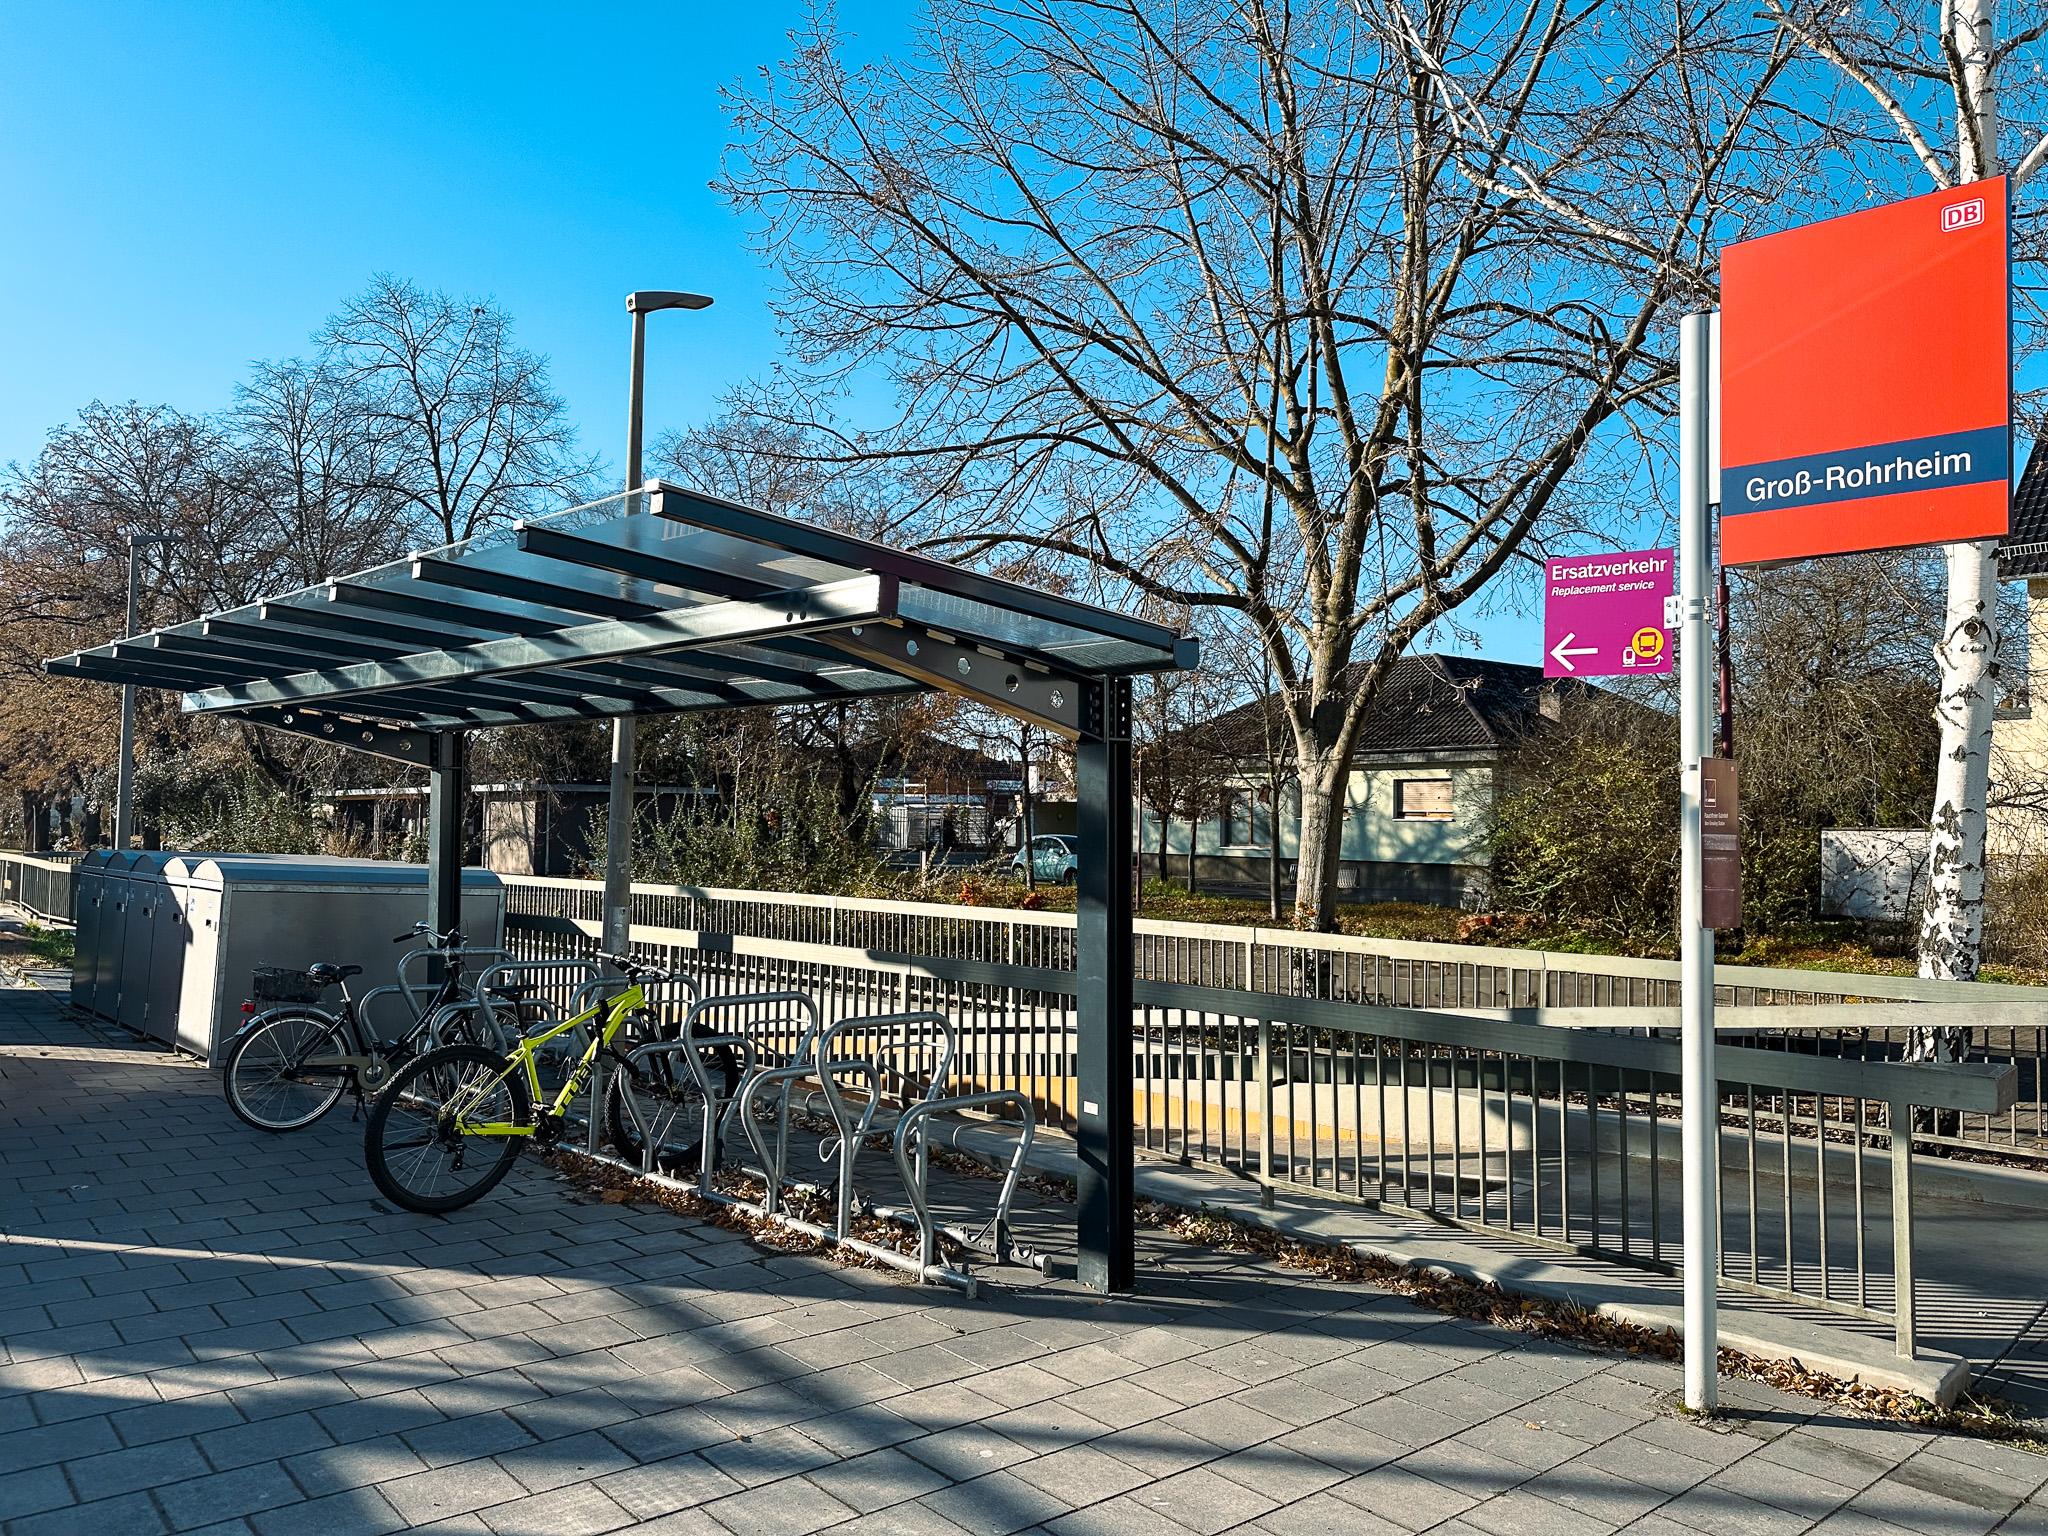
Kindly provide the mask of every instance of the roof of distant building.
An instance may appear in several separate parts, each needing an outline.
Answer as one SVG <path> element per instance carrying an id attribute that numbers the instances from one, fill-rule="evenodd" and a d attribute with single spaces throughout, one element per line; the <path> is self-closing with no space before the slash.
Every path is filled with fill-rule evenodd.
<path id="1" fill-rule="evenodd" d="M 1394 756 L 1432 751 L 1499 747 L 1528 732 L 1543 715 L 1545 693 L 1563 686 L 1582 696 L 1603 691 L 1581 682 L 1546 680 L 1539 666 L 1436 653 L 1417 653 L 1398 658 L 1387 673 L 1362 724 L 1356 751 L 1361 756 Z M 1277 709 L 1277 693 L 1223 714 L 1212 725 L 1230 751 L 1256 751 L 1262 747 L 1261 711 Z M 1363 679 L 1365 665 L 1355 663 L 1344 672 L 1347 687 Z"/>
<path id="2" fill-rule="evenodd" d="M 2048 454 L 2037 450 L 2031 456 L 2013 496 L 2009 530 L 1998 546 L 1998 574 L 2005 579 L 2048 574 Z"/>

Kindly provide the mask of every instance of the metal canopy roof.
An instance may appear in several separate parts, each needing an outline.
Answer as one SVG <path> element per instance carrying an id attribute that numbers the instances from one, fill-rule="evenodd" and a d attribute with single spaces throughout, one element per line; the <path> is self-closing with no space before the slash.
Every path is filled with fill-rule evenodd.
<path id="1" fill-rule="evenodd" d="M 656 481 L 642 488 L 295 592 L 45 662 L 51 673 L 183 691 L 185 708 L 305 733 L 403 760 L 427 762 L 430 732 L 632 714 L 839 702 L 934 689 L 971 698 L 1070 738 L 1100 729 L 1097 679 L 1195 666 L 1197 643 L 1156 624 Z"/>

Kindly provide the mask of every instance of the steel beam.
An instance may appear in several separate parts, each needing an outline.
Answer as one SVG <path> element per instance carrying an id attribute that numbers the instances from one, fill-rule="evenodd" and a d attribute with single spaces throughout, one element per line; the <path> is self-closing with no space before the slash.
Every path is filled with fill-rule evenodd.
<path id="1" fill-rule="evenodd" d="M 656 702 L 646 687 L 621 688 L 616 681 L 595 675 L 573 678 L 549 671 L 522 673 L 516 683 L 466 682 L 465 692 L 506 706 L 517 706 L 536 696 L 557 700 L 594 718 Z M 297 643 L 258 631 L 255 639 L 242 637 L 248 627 L 207 620 L 202 627 L 212 645 L 180 636 L 158 635 L 150 637 L 153 645 L 173 645 L 178 653 L 203 657 L 214 653 L 229 655 L 262 669 L 259 675 L 275 675 L 288 667 L 294 672 L 304 668 L 309 659 Z M 350 645 L 327 641 L 314 646 L 330 660 L 321 665 L 351 665 L 366 660 L 393 660 L 411 653 L 389 644 Z"/>
<path id="2" fill-rule="evenodd" d="M 724 602 L 636 621 L 601 620 L 544 635 L 509 636 L 446 650 L 210 689 L 187 696 L 186 708 L 200 712 L 231 710 L 252 705 L 306 703 L 373 694 L 395 687 L 427 687 L 519 673 L 871 621 L 893 615 L 897 585 L 887 577 L 864 576 L 784 594 L 773 600 Z"/>
<path id="3" fill-rule="evenodd" d="M 657 481 L 650 483 L 650 506 L 657 516 L 857 570 L 869 570 L 944 593 L 1155 650 L 1180 670 L 1192 669 L 1200 662 L 1198 641 L 1154 624 L 819 526 L 792 520 Z"/>
<path id="4" fill-rule="evenodd" d="M 493 637 L 488 631 L 452 637 L 446 630 L 374 620 L 333 608 L 292 605 L 264 605 L 260 611 L 265 622 L 285 625 L 293 631 L 332 635 L 358 635 L 399 642 L 402 654 L 440 648 L 452 639 L 479 640 Z M 704 692 L 720 691 L 736 706 L 761 702 L 718 681 L 736 670 L 731 664 L 719 670 L 693 663 L 673 671 L 660 667 L 619 663 L 583 668 L 555 676 L 556 681 L 600 679 L 610 683 L 672 689 L 685 682 L 696 692 L 695 678 L 702 675 Z M 549 633 L 550 626 L 534 625 L 527 633 Z M 465 626 L 473 632 L 480 628 L 477 624 Z"/>
<path id="5" fill-rule="evenodd" d="M 379 612 L 399 614 L 438 625 L 449 625 L 486 632 L 510 632 L 516 634 L 546 634 L 576 624 L 584 615 L 556 610 L 543 617 L 511 613 L 499 609 L 463 603 L 409 588 L 385 587 L 343 580 L 327 584 L 329 601 Z"/>
<path id="6" fill-rule="evenodd" d="M 661 606 L 608 593 L 598 593 L 509 573 L 476 564 L 421 555 L 411 559 L 412 577 L 417 581 L 458 588 L 504 599 L 551 607 L 578 614 L 630 620 L 652 617 L 669 611 Z"/>
<path id="7" fill-rule="evenodd" d="M 433 733 L 394 725 L 386 722 L 343 717 L 328 713 L 299 710 L 262 709 L 243 712 L 235 717 L 270 729 L 285 731 L 395 761 L 424 766 L 430 762 Z"/>
<path id="8" fill-rule="evenodd" d="M 428 831 L 428 921 L 438 933 L 461 927 L 461 894 L 464 830 L 467 793 L 467 737 L 463 731 L 434 732 L 430 739 Z"/>
<path id="9" fill-rule="evenodd" d="M 1096 680 L 1095 720 L 1075 744 L 1078 858 L 1076 877 L 1076 1042 L 1078 1186 L 1076 1211 L 1079 1282 L 1092 1290 L 1125 1293 L 1134 1287 L 1134 1156 L 1132 866 L 1133 843 L 1129 681 L 1117 678 Z"/>
<path id="10" fill-rule="evenodd" d="M 582 568 L 602 570 L 679 589 L 724 598 L 753 597 L 783 589 L 759 579 L 708 570 L 667 556 L 629 546 L 612 544 L 534 524 L 519 524 L 514 532 L 521 551 Z"/>
<path id="11" fill-rule="evenodd" d="M 1020 661 L 913 625 L 858 625 L 833 634 L 831 644 L 883 671 L 911 678 L 1039 726 L 1071 741 L 1078 739 L 1087 725 L 1092 683 L 1078 675 L 1050 670 L 1041 663 Z"/>

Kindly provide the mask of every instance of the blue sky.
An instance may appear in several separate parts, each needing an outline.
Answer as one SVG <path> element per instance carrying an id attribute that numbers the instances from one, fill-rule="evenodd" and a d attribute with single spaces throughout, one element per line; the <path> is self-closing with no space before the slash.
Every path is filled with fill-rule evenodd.
<path id="1" fill-rule="evenodd" d="M 649 346 L 649 436 L 708 416 L 724 390 L 771 365 L 777 350 L 766 270 L 747 245 L 745 225 L 709 190 L 728 134 L 718 91 L 780 58 L 804 12 L 799 0 L 569 7 L 516 3 L 328 4 L 20 0 L 0 9 L 0 206 L 9 214 L 0 248 L 0 463 L 33 456 L 46 433 L 90 399 L 162 401 L 196 413 L 224 407 L 252 360 L 300 352 L 326 314 L 379 270 L 463 294 L 491 294 L 515 316 L 521 341 L 545 354 L 586 444 L 617 464 L 622 454 L 627 290 L 679 286 L 715 294 L 712 310 L 655 317 Z M 901 0 L 842 0 L 838 13 L 863 53 L 900 47 L 913 9 Z M 1534 615 L 1465 611 L 1485 654 L 1533 662 L 1541 646 Z"/>
<path id="2" fill-rule="evenodd" d="M 437 4 L 49 3 L 0 6 L 0 201 L 9 234 L 0 243 L 0 462 L 33 456 L 47 431 L 90 399 L 163 401 L 194 412 L 223 407 L 251 360 L 298 352 L 327 313 L 380 269 L 451 291 L 492 294 L 515 316 L 522 341 L 545 354 L 588 444 L 618 463 L 622 455 L 627 329 L 622 297 L 634 287 L 686 287 L 714 294 L 713 310 L 657 317 L 649 345 L 649 423 L 654 432 L 705 415 L 721 391 L 774 355 L 765 273 L 746 246 L 743 224 L 708 189 L 727 138 L 717 90 L 781 56 L 798 4 L 579 6 Z M 901 9 L 879 0 L 841 7 L 863 47 L 899 40 Z"/>

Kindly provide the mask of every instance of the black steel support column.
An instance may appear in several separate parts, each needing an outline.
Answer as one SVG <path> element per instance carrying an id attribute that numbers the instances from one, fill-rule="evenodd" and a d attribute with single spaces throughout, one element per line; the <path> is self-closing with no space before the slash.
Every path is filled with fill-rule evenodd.
<path id="1" fill-rule="evenodd" d="M 461 894 L 467 799 L 467 732 L 441 731 L 434 733 L 430 749 L 430 787 L 428 811 L 428 920 L 437 933 L 461 927 Z"/>
<path id="2" fill-rule="evenodd" d="M 1107 679 L 1091 685 L 1096 694 L 1076 746 L 1077 824 L 1078 829 L 1076 994 L 1079 1181 L 1077 1209 L 1078 1279 L 1088 1289 L 1128 1293 L 1134 1286 L 1134 1156 L 1132 990 L 1133 967 L 1132 908 L 1131 691 L 1128 679 Z"/>

